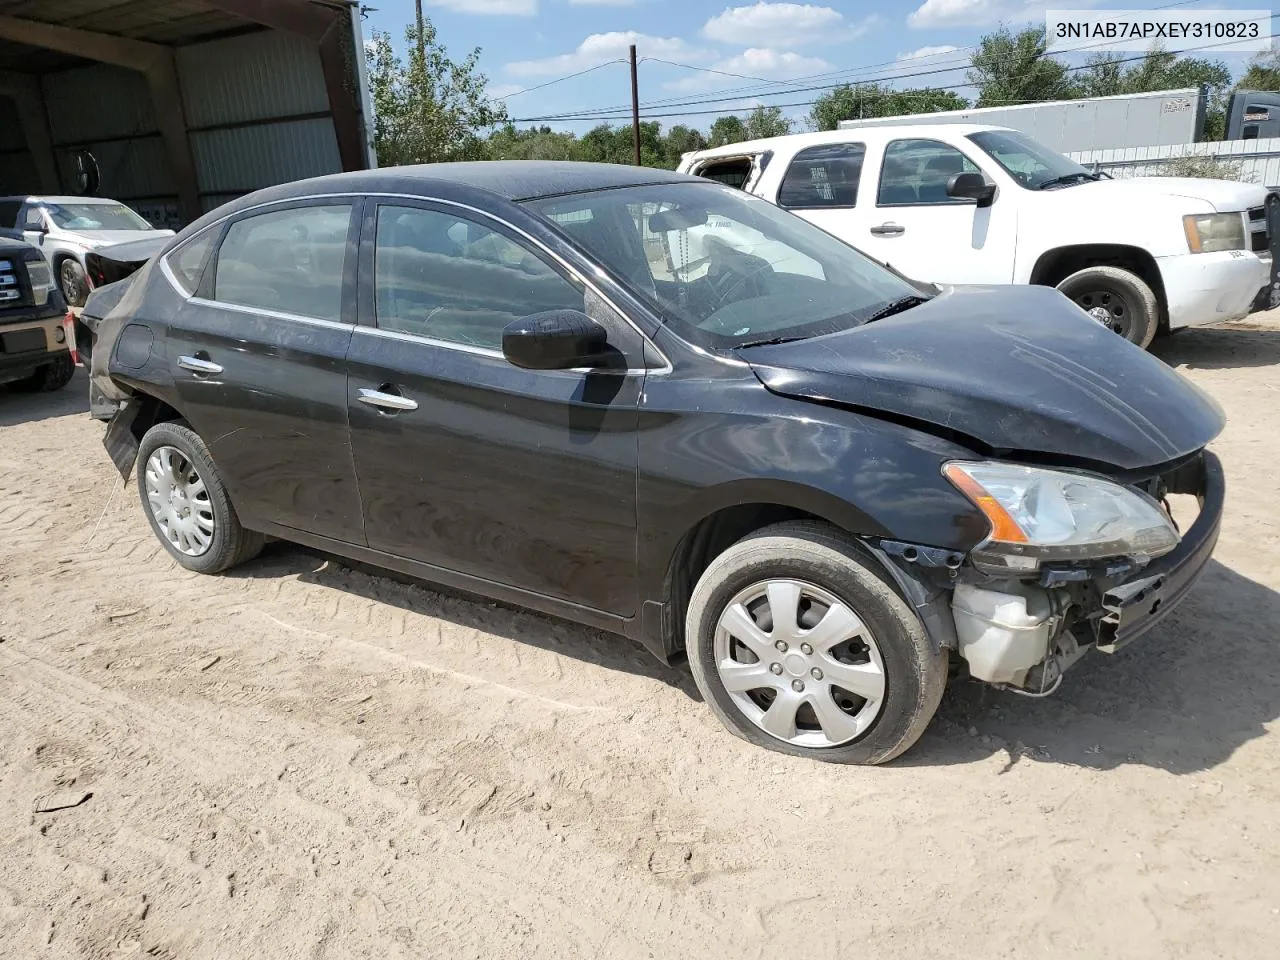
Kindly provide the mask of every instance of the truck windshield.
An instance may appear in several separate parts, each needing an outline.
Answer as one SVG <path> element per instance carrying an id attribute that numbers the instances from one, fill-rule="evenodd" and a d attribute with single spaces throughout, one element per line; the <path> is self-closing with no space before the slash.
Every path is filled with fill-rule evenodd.
<path id="1" fill-rule="evenodd" d="M 762 200 L 712 182 L 676 183 L 610 189 L 528 201 L 527 205 L 545 217 L 644 300 L 685 339 L 707 348 L 722 349 L 805 338 L 851 328 L 924 301 L 923 291 L 817 227 Z"/>
<path id="2" fill-rule="evenodd" d="M 969 134 L 968 138 L 988 154 L 1021 185 L 1032 190 L 1049 189 L 1093 181 L 1100 178 L 1082 166 L 1021 132 L 1004 130 L 993 130 Z"/>
<path id="3" fill-rule="evenodd" d="M 111 230 L 144 231 L 153 229 L 149 223 L 124 204 L 116 203 L 46 203 L 44 207 L 52 221 L 61 229 L 74 230 Z"/>

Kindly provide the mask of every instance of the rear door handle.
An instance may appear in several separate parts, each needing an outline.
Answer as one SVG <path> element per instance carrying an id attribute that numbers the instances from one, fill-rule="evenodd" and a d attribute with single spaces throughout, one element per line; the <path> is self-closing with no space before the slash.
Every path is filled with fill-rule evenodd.
<path id="1" fill-rule="evenodd" d="M 388 411 L 412 411 L 418 408 L 417 402 L 407 397 L 374 389 L 360 388 L 358 392 L 358 400 L 362 403 Z"/>
<path id="2" fill-rule="evenodd" d="M 223 373 L 223 367 L 216 363 L 195 356 L 179 356 L 177 363 L 179 367 L 196 373 L 203 374 L 217 375 Z"/>
<path id="3" fill-rule="evenodd" d="M 871 227 L 870 233 L 875 236 L 898 236 L 905 233 L 905 227 L 893 222 L 887 222 L 880 225 Z"/>

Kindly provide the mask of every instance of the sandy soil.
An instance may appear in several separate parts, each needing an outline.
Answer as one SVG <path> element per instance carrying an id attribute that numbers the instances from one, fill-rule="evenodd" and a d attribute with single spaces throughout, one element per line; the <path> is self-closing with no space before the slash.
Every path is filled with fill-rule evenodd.
<path id="1" fill-rule="evenodd" d="M 825 957 L 1021 957 L 1274 957 L 1280 926 L 1280 487 L 1280 318 L 1176 335 L 1159 352 L 1224 404 L 1231 422 L 1216 447 L 1229 470 L 1230 504 L 1217 558 L 1197 590 L 1160 631 L 1115 657 L 1093 656 L 1074 669 L 1056 698 L 1038 703 L 964 684 L 949 690 L 938 717 L 917 748 L 887 769 L 844 768 L 783 758 L 751 747 L 718 728 L 683 669 L 664 669 L 626 641 L 522 612 L 372 576 L 285 545 L 220 580 L 180 570 L 151 538 L 131 486 L 123 491 L 99 443 L 103 427 L 86 418 L 84 380 L 51 397 L 0 396 L 0 941 L 4 958 L 226 960 L 242 958 Z"/>

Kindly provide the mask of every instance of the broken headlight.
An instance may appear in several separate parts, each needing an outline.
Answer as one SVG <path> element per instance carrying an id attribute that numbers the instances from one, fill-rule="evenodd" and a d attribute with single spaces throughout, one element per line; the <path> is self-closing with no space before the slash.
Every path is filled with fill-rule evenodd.
<path id="1" fill-rule="evenodd" d="M 992 530 L 987 540 L 974 551 L 975 560 L 1014 571 L 1033 571 L 1044 561 L 1085 561 L 1124 556 L 1151 558 L 1165 554 L 1178 544 L 1179 536 L 1169 516 L 1156 501 L 1141 492 L 1098 477 L 1001 462 L 952 462 L 945 464 L 943 474 L 989 519 Z"/>

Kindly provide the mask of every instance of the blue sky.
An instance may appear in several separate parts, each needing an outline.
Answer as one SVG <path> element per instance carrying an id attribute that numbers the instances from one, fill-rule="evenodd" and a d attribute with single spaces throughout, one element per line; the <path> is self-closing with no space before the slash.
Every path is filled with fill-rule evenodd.
<path id="1" fill-rule="evenodd" d="M 636 43 L 640 58 L 640 90 L 644 116 L 661 119 L 665 127 L 681 121 L 705 129 L 716 115 L 693 112 L 746 110 L 756 103 L 790 104 L 815 98 L 821 90 L 766 97 L 763 91 L 872 79 L 911 85 L 954 86 L 965 83 L 966 49 L 999 23 L 1042 22 L 1045 8 L 1182 9 L 1261 9 L 1262 3 L 1143 0 L 1112 3 L 1071 0 L 1048 3 L 1017 0 L 815 0 L 811 2 L 695 0 L 426 0 L 425 9 L 455 59 L 480 46 L 491 95 L 504 98 L 513 119 L 605 108 L 629 109 L 628 67 L 619 62 L 524 93 L 519 92 L 626 56 L 628 43 Z M 364 31 L 387 30 L 401 47 L 404 27 L 413 18 L 414 0 L 363 0 L 373 10 L 365 21 Z M 1238 75 L 1249 55 L 1210 50 L 1200 55 L 1223 59 Z M 598 121 L 551 121 L 553 127 L 583 132 Z M 722 102 L 670 106 L 659 102 L 735 96 Z M 808 106 L 786 106 L 787 114 L 802 118 Z M 956 86 L 958 94 L 972 97 L 973 89 Z M 928 75 L 906 80 L 901 75 L 926 71 Z"/>

